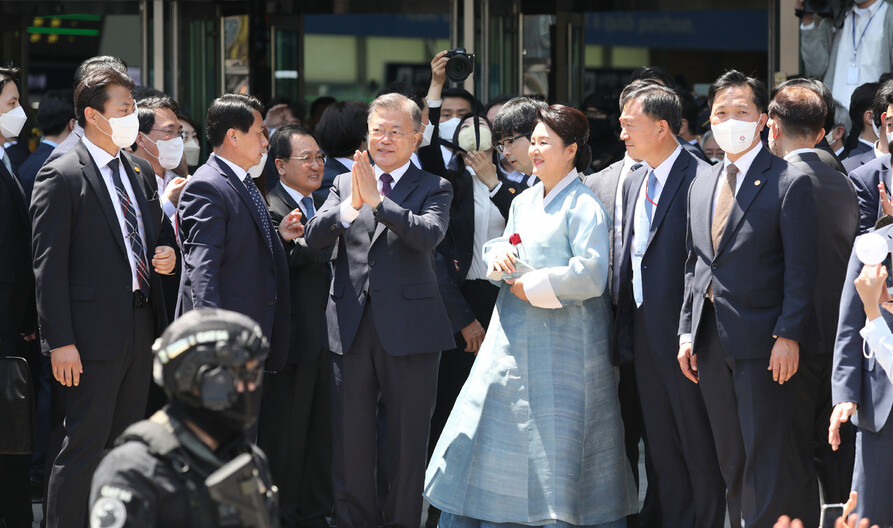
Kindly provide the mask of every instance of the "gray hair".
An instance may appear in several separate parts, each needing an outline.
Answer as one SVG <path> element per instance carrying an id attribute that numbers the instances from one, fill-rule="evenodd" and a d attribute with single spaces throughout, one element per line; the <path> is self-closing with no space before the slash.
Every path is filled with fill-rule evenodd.
<path id="1" fill-rule="evenodd" d="M 839 102 L 835 99 L 834 104 L 834 127 L 843 126 L 845 130 L 842 140 L 845 142 L 847 137 L 848 137 L 852 128 L 852 123 L 847 109 Z"/>
<path id="2" fill-rule="evenodd" d="M 413 130 L 418 132 L 421 127 L 422 112 L 418 105 L 413 101 L 405 96 L 398 93 L 389 93 L 378 97 L 370 103 L 368 111 L 367 123 L 377 111 L 399 111 L 406 112 L 413 123 Z"/>

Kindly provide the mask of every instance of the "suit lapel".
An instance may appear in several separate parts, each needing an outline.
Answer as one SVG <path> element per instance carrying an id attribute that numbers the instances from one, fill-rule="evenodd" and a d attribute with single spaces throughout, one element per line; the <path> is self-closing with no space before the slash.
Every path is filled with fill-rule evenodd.
<path id="1" fill-rule="evenodd" d="M 623 245 L 627 242 L 632 243 L 632 231 L 635 224 L 635 210 L 639 195 L 641 191 L 642 185 L 647 175 L 647 169 L 641 168 L 629 175 L 624 181 L 624 186 L 630 186 L 622 191 L 623 208 L 622 237 Z"/>
<path id="2" fill-rule="evenodd" d="M 129 260 L 128 251 L 125 245 L 119 221 L 106 185 L 98 168 L 89 153 L 86 146 L 80 141 L 76 147 L 84 176 L 91 186 L 96 194 L 102 210 L 106 218 L 113 237 L 116 241 L 124 257 Z"/>
<path id="3" fill-rule="evenodd" d="M 660 226 L 679 189 L 685 173 L 690 165 L 693 161 L 693 156 L 683 149 L 674 163 L 663 188 L 660 193 L 660 198 L 654 212 L 650 228 L 648 240 L 646 244 L 646 251 Z"/>
<path id="4" fill-rule="evenodd" d="M 22 221 L 27 225 L 31 225 L 28 215 L 28 205 L 25 198 L 24 192 L 17 178 L 7 170 L 4 164 L 0 162 L 0 171 L 2 174 L 0 177 L 9 189 L 12 200 Z"/>
<path id="5" fill-rule="evenodd" d="M 746 175 L 736 195 L 720 241 L 717 247 L 717 254 L 721 253 L 733 235 L 751 203 L 764 186 L 765 180 L 772 175 L 762 176 L 771 166 L 771 156 L 764 147 L 754 160 Z"/>
<path id="6" fill-rule="evenodd" d="M 409 168 L 394 187 L 389 198 L 392 201 L 401 206 L 405 200 L 419 184 L 420 172 L 411 162 Z M 371 241 L 373 244 L 386 228 L 382 223 L 375 222 L 375 231 Z"/>
<path id="7" fill-rule="evenodd" d="M 713 215 L 713 202 L 719 180 L 723 173 L 723 163 L 718 163 L 711 168 L 710 179 L 696 178 L 692 184 L 693 188 L 690 203 L 690 209 L 689 213 L 693 243 L 699 247 L 703 246 L 706 252 L 712 259 L 715 255 L 713 249 L 711 231 Z"/>
<path id="8" fill-rule="evenodd" d="M 239 179 L 228 165 L 224 162 L 220 161 L 216 155 L 212 155 L 208 162 L 215 166 L 222 176 L 226 178 L 229 185 L 234 189 L 237 194 L 245 204 L 258 229 L 263 240 L 264 245 L 266 245 L 266 234 L 265 229 L 269 229 L 269 221 L 259 216 L 259 212 L 256 209 L 253 201 L 244 182 Z M 271 252 L 273 248 L 269 248 Z"/>
<path id="9" fill-rule="evenodd" d="M 278 196 L 286 205 L 289 209 L 289 211 L 292 211 L 300 206 L 294 200 L 291 194 L 284 188 L 284 184 L 280 182 L 280 184 L 274 187 L 270 194 Z"/>

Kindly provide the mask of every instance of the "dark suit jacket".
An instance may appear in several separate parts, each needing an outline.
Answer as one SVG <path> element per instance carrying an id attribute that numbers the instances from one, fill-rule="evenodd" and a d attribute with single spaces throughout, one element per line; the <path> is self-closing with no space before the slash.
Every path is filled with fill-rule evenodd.
<path id="1" fill-rule="evenodd" d="M 18 141 L 16 143 L 5 149 L 5 150 L 9 157 L 14 171 L 18 172 L 19 169 L 24 162 L 31 153 L 26 142 Z"/>
<path id="2" fill-rule="evenodd" d="M 817 239 L 816 277 L 813 307 L 815 311 L 817 326 L 807 332 L 803 345 L 812 353 L 829 354 L 833 351 L 840 304 L 840 297 L 849 257 L 859 227 L 859 211 L 855 187 L 848 177 L 826 165 L 813 153 L 798 153 L 785 158 L 790 164 L 810 177 L 818 214 L 815 228 Z"/>
<path id="3" fill-rule="evenodd" d="M 36 328 L 35 285 L 31 262 L 31 226 L 24 192 L 15 177 L 0 162 L 0 244 L 0 356 L 9 353 L 15 353 L 16 347 L 22 343 L 21 333 L 31 334 Z"/>
<path id="4" fill-rule="evenodd" d="M 859 155 L 864 153 L 869 152 L 874 150 L 872 145 L 867 144 L 861 141 L 857 141 L 856 146 L 848 152 L 848 157 L 852 157 L 856 155 Z"/>
<path id="5" fill-rule="evenodd" d="M 699 160 L 683 149 L 674 162 L 653 215 L 645 253 L 642 262 L 642 280 L 644 300 L 642 308 L 649 330 L 648 336 L 635 336 L 651 340 L 651 350 L 671 352 L 674 360 L 678 344 L 678 313 L 684 300 L 686 250 L 685 241 L 687 222 L 687 200 L 689 187 L 696 176 L 709 179 L 713 170 L 711 164 Z M 633 231 L 636 204 L 648 171 L 638 170 L 625 180 L 623 194 L 623 241 L 619 295 L 615 325 L 615 340 L 619 362 L 624 363 L 633 359 L 633 315 L 636 308 L 632 285 L 632 263 L 630 252 L 633 245 Z"/>
<path id="6" fill-rule="evenodd" d="M 761 146 L 738 191 L 716 253 L 713 249 L 711 234 L 714 194 L 719 178 L 723 177 L 723 164 L 714 165 L 709 177 L 698 178 L 692 183 L 689 195 L 687 244 L 689 252 L 686 268 L 686 296 L 680 317 L 679 334 L 691 333 L 695 348 L 698 340 L 698 327 L 708 287 L 712 281 L 719 335 L 726 353 L 737 359 L 769 358 L 776 336 L 802 342 L 813 314 L 811 306 L 815 281 L 816 238 L 815 234 L 816 210 L 810 178 Z"/>
<path id="7" fill-rule="evenodd" d="M 317 359 L 323 350 L 327 349 L 326 310 L 331 279 L 330 263 L 334 247 L 330 246 L 320 251 L 311 250 L 302 236 L 293 242 L 282 242 L 288 261 L 291 311 L 290 316 L 291 328 L 287 363 L 293 364 Z M 280 183 L 270 193 L 270 211 L 273 222 L 277 228 L 282 219 L 299 206 Z M 301 222 L 306 226 L 307 218 L 302 216 Z"/>
<path id="8" fill-rule="evenodd" d="M 862 166 L 850 172 L 849 176 L 855 186 L 858 199 L 860 217 L 859 234 L 866 232 L 874 226 L 879 217 L 880 207 L 878 186 L 881 182 L 885 182 L 891 166 L 891 158 L 890 153 L 869 162 Z M 888 193 L 893 190 L 888 189 Z"/>
<path id="9" fill-rule="evenodd" d="M 857 153 L 854 151 L 851 152 L 848 158 L 843 161 L 844 169 L 847 174 L 872 161 L 877 157 L 874 149 L 870 149 Z M 864 145 L 861 142 L 860 145 Z"/>
<path id="10" fill-rule="evenodd" d="M 463 179 L 460 187 L 463 191 L 454 195 L 450 210 L 449 225 L 445 238 L 437 247 L 437 268 L 440 292 L 449 317 L 453 332 L 458 332 L 475 320 L 475 315 L 462 294 L 461 289 L 472 263 L 474 248 L 474 239 L 475 229 L 486 228 L 477 224 L 475 218 L 474 196 L 472 175 L 467 171 L 455 177 Z M 504 219 L 507 219 L 511 203 L 516 196 L 526 188 L 525 184 L 502 180 L 502 185 L 495 195 L 490 199 L 499 210 Z"/>
<path id="11" fill-rule="evenodd" d="M 55 148 L 47 159 L 44 164 L 54 161 L 54 160 L 73 149 L 81 140 L 83 136 L 84 130 L 79 124 L 75 123 L 74 128 L 67 138 Z"/>
<path id="12" fill-rule="evenodd" d="M 703 161 L 707 161 L 706 157 L 703 152 L 700 146 L 697 142 L 693 144 L 689 142 L 680 136 L 677 136 L 677 140 L 680 145 L 690 154 L 695 157 Z"/>
<path id="13" fill-rule="evenodd" d="M 314 204 L 317 210 L 323 206 L 329 194 L 335 179 L 339 174 L 350 172 L 345 165 L 333 157 L 329 156 L 326 160 L 324 167 L 323 178 L 322 184 L 318 190 L 313 192 Z"/>
<path id="14" fill-rule="evenodd" d="M 613 217 L 615 212 L 616 193 L 623 167 L 623 160 L 622 159 L 607 167 L 601 171 L 585 177 L 583 183 L 593 191 L 596 195 L 613 221 Z M 613 227 L 609 230 L 610 252 L 609 275 L 609 286 L 613 295 L 613 287 L 612 283 L 614 276 L 614 256 L 613 256 L 615 244 L 614 237 L 614 231 Z M 615 350 L 615 359 L 620 358 Z M 640 170 L 644 175 L 644 170 Z M 611 300 L 616 302 L 616 298 Z"/>
<path id="15" fill-rule="evenodd" d="M 22 164 L 19 168 L 17 174 L 21 183 L 29 204 L 37 173 L 44 164 L 54 148 L 54 147 L 42 141 L 35 150 Z"/>
<path id="16" fill-rule="evenodd" d="M 376 212 L 364 205 L 358 217 L 346 228 L 341 221 L 340 204 L 351 195 L 351 173 L 339 175 L 325 204 L 308 223 L 304 238 L 310 248 L 321 249 L 338 241 L 338 253 L 327 312 L 329 347 L 334 353 L 343 354 L 351 348 L 367 301 L 372 298 L 372 316 L 382 344 L 387 353 L 396 356 L 438 352 L 456 348 L 445 309 L 439 293 L 434 265 L 434 250 L 446 234 L 452 190 L 448 181 L 417 168 L 411 163 L 406 172 L 395 185 L 389 198 L 384 198 Z"/>
<path id="17" fill-rule="evenodd" d="M 132 274 L 128 253 L 112 201 L 101 175 L 85 145 L 79 142 L 75 148 L 42 168 L 37 175 L 30 208 L 33 236 L 32 250 L 34 271 L 37 281 L 37 302 L 43 352 L 71 344 L 76 345 L 83 360 L 107 360 L 124 350 L 133 333 L 133 307 Z M 150 260 L 156 246 L 164 245 L 159 237 L 163 215 L 154 178 L 140 176 L 154 174 L 149 162 L 122 152 L 122 166 L 130 179 L 143 219 L 147 256 Z M 159 336 L 167 323 L 162 285 L 149 260 L 150 288 L 149 298 L 156 322 L 156 331 Z"/>
<path id="18" fill-rule="evenodd" d="M 846 174 L 846 169 L 841 160 L 834 152 L 825 138 L 822 138 L 815 146 L 814 151 L 821 161 L 833 169 L 842 173 Z"/>
<path id="19" fill-rule="evenodd" d="M 879 432 L 887 423 L 893 403 L 893 387 L 886 373 L 875 357 L 864 358 L 863 339 L 859 333 L 866 321 L 863 305 L 855 288 L 854 281 L 861 271 L 863 266 L 853 250 L 849 260 L 840 303 L 840 313 L 834 352 L 832 376 L 832 405 L 844 402 L 852 402 L 858 405 L 857 411 L 852 419 L 853 425 L 871 432 Z M 882 309 L 881 313 L 887 325 L 893 327 L 893 315 Z"/>
<path id="20" fill-rule="evenodd" d="M 290 303 L 288 287 L 288 270 L 285 253 L 277 233 L 272 231 L 272 250 L 268 247 L 263 229 L 271 229 L 270 219 L 258 217 L 248 190 L 231 169 L 213 154 L 190 178 L 183 190 L 178 205 L 178 218 L 184 264 L 177 310 L 178 315 L 195 308 L 210 307 L 227 309 L 245 314 L 257 322 L 270 342 L 270 353 L 266 362 L 266 370 L 278 371 L 285 364 L 288 352 Z"/>

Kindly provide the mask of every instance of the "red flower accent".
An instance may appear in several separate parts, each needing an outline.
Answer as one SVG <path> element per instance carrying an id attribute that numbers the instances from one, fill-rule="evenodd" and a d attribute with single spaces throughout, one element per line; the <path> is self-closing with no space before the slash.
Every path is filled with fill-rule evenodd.
<path id="1" fill-rule="evenodd" d="M 513 245 L 519 245 L 521 242 L 521 238 L 519 234 L 517 233 L 513 233 L 509 238 L 509 242 Z"/>

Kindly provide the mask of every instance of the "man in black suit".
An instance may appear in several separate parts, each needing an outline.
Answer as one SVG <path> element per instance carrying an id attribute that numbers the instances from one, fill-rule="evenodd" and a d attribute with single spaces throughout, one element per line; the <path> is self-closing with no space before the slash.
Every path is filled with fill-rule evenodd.
<path id="1" fill-rule="evenodd" d="M 420 137 L 421 111 L 413 101 L 399 94 L 386 94 L 371 103 L 369 117 L 369 153 L 357 153 L 352 172 L 339 175 L 325 204 L 309 222 L 305 238 L 309 247 L 319 250 L 338 241 L 338 253 L 327 312 L 329 346 L 333 363 L 333 479 L 338 526 L 374 526 L 379 523 L 375 475 L 376 443 L 376 415 L 379 398 L 386 413 L 387 495 L 383 510 L 383 525 L 419 526 L 429 423 L 434 404 L 440 351 L 456 347 L 440 295 L 434 265 L 434 250 L 446 234 L 452 191 L 447 181 L 414 167 L 409 160 Z"/>
<path id="2" fill-rule="evenodd" d="M 273 478 L 280 490 L 280 515 L 284 526 L 326 527 L 325 516 L 331 514 L 333 506 L 331 471 L 331 422 L 330 415 L 331 361 L 326 348 L 326 310 L 331 273 L 332 246 L 319 251 L 308 248 L 303 236 L 291 241 L 283 241 L 289 268 L 291 308 L 289 350 L 286 365 L 278 373 L 265 375 L 258 435 L 258 444 L 269 458 Z M 313 135 L 304 127 L 288 125 L 278 129 L 271 139 L 271 150 L 280 182 L 270 193 L 270 211 L 274 225 L 278 226 L 293 210 L 300 209 L 302 224 L 313 217 L 316 211 L 312 193 L 321 186 L 325 159 Z"/>
<path id="3" fill-rule="evenodd" d="M 821 212 L 813 229 L 817 237 L 816 279 L 813 302 L 816 325 L 807 332 L 801 346 L 803 353 L 798 371 L 798 393 L 799 409 L 794 416 L 802 422 L 794 429 L 803 434 L 804 450 L 815 453 L 815 465 L 826 503 L 843 503 L 848 499 L 855 455 L 852 429 L 845 449 L 832 451 L 827 441 L 829 420 L 831 415 L 831 371 L 841 294 L 850 253 L 858 230 L 859 214 L 855 188 L 851 179 L 824 164 L 812 147 L 824 133 L 822 117 L 826 108 L 822 96 L 806 86 L 786 82 L 776 88 L 768 109 L 769 143 L 770 150 L 810 177 L 817 211 Z"/>
<path id="4" fill-rule="evenodd" d="M 677 372 L 678 320 L 676 316 L 683 303 L 686 258 L 685 241 L 688 188 L 697 175 L 708 178 L 712 167 L 686 152 L 675 140 L 681 119 L 681 103 L 676 93 L 660 85 L 631 84 L 621 94 L 621 135 L 630 156 L 644 161 L 647 165 L 631 174 L 624 183 L 623 206 L 624 215 L 615 338 L 622 355 L 632 355 L 646 435 L 655 441 L 649 443 L 649 454 L 655 475 L 660 500 L 662 523 L 667 526 L 713 527 L 721 525 L 725 515 L 724 486 L 702 395 L 697 388 Z"/>
<path id="5" fill-rule="evenodd" d="M 888 106 L 888 100 L 893 92 L 893 80 L 889 80 L 877 86 L 871 104 L 871 108 L 864 113 L 871 114 L 871 122 L 875 128 L 868 130 L 867 134 L 878 139 L 870 143 L 871 147 L 866 147 L 866 142 L 863 138 L 866 133 L 859 137 L 859 145 L 862 150 L 852 152 L 844 163 L 845 170 L 849 174 L 877 158 L 889 153 L 889 141 L 887 133 L 887 123 L 893 123 L 893 118 L 887 110 Z M 876 137 L 874 133 L 875 129 L 878 133 Z"/>
<path id="6" fill-rule="evenodd" d="M 810 178 L 763 148 L 759 134 L 767 121 L 768 92 L 761 82 L 730 69 L 710 87 L 711 127 L 727 158 L 707 177 L 697 178 L 690 187 L 688 212 L 686 292 L 679 325 L 680 343 L 678 359 L 685 376 L 701 386 L 727 491 L 727 498 L 732 526 L 769 526 L 783 513 L 802 518 L 807 526 L 818 524 L 818 500 L 811 454 L 803 451 L 794 436 L 794 406 L 800 350 L 811 320 L 816 267 L 816 213 Z"/>
<path id="7" fill-rule="evenodd" d="M 18 134 L 19 130 L 2 127 L 0 131 L 0 227 L 0 269 L 4 270 L 0 286 L 0 356 L 18 356 L 31 360 L 36 320 L 34 278 L 31 266 L 31 226 L 28 218 L 26 197 L 13 170 L 8 155 L 2 147 L 5 140 L 4 133 Z M 29 492 L 29 474 L 30 456 L 26 454 L 0 455 L 0 520 L 9 528 L 26 528 L 31 526 L 32 517 Z M 17 86 L 18 69 L 0 68 L 0 116 L 20 107 L 19 94 Z"/>
<path id="8" fill-rule="evenodd" d="M 868 82 L 859 86 L 854 90 L 849 103 L 849 114 L 852 125 L 852 134 L 848 141 L 848 159 L 872 150 L 878 137 L 874 132 L 873 121 L 873 101 L 880 86 L 880 82 Z"/>
<path id="9" fill-rule="evenodd" d="M 878 218 L 886 214 L 893 214 L 893 206 L 890 202 L 889 197 L 891 191 L 890 164 L 891 154 L 887 153 L 878 153 L 877 157 L 852 170 L 849 175 L 855 186 L 858 199 L 860 214 L 859 232 L 864 233 L 873 227 Z M 893 134 L 893 81 L 889 81 L 882 86 L 876 96 L 882 100 L 875 102 L 875 111 L 881 111 L 881 125 L 878 151 L 886 148 L 888 134 Z"/>
<path id="10" fill-rule="evenodd" d="M 38 126 L 43 136 L 41 142 L 35 150 L 19 168 L 18 175 L 29 203 L 36 175 L 54 149 L 69 136 L 75 125 L 73 100 L 72 91 L 49 91 L 42 98 L 37 113 Z"/>
<path id="11" fill-rule="evenodd" d="M 277 371 L 284 366 L 288 354 L 290 302 L 288 288 L 288 269 L 283 245 L 271 220 L 267 205 L 247 169 L 259 164 L 268 145 L 260 101 L 252 97 L 239 94 L 226 94 L 214 100 L 208 110 L 206 121 L 207 136 L 215 152 L 189 179 L 180 196 L 177 213 L 183 257 L 183 266 L 177 314 L 204 307 L 228 309 L 247 315 L 257 322 L 270 342 L 271 350 L 266 362 L 266 370 Z M 279 223 L 278 234 L 287 241 L 293 240 L 303 233 L 300 210 L 295 209 Z"/>
<path id="12" fill-rule="evenodd" d="M 138 127 L 131 95 L 133 80 L 115 68 L 95 67 L 86 75 L 74 94 L 77 119 L 85 131 L 83 140 L 71 151 L 44 166 L 37 175 L 30 209 L 33 235 L 33 263 L 37 284 L 37 301 L 42 349 L 51 355 L 53 375 L 64 387 L 66 436 L 50 475 L 47 518 L 48 527 L 84 525 L 90 480 L 103 452 L 127 426 L 143 418 L 151 372 L 151 344 L 168 322 L 158 273 L 168 274 L 176 264 L 172 247 L 158 245 L 162 214 L 153 182 L 139 175 L 152 170 L 150 165 L 120 150 L 134 142 Z"/>
<path id="13" fill-rule="evenodd" d="M 353 154 L 358 150 L 365 150 L 367 128 L 366 119 L 366 107 L 361 101 L 341 101 L 333 104 L 324 110 L 315 130 L 315 135 L 319 141 L 319 145 L 326 157 L 322 183 L 313 194 L 315 207 L 321 207 L 327 198 L 336 176 L 350 171 L 353 164 Z"/>

